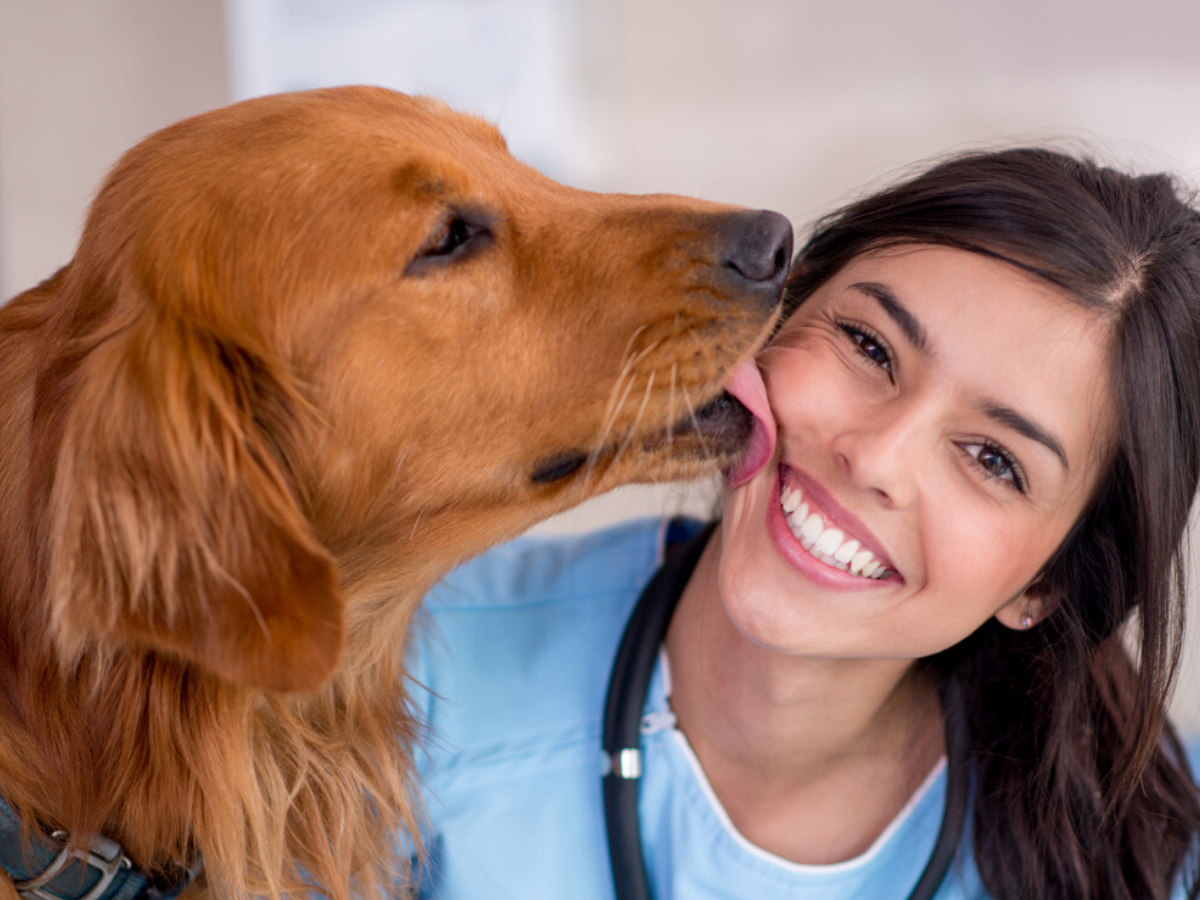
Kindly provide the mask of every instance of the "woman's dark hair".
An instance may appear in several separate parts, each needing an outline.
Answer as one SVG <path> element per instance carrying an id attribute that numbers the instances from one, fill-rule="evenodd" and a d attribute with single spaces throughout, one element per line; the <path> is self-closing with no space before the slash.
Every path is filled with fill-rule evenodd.
<path id="1" fill-rule="evenodd" d="M 1035 897 L 1140 900 L 1168 896 L 1177 882 L 1196 883 L 1194 851 L 1200 830 L 1200 800 L 1178 740 L 1166 720 L 1164 707 L 1179 663 L 1185 598 L 1184 532 L 1200 474 L 1200 218 L 1167 175 L 1134 176 L 1047 149 L 1032 148 L 958 155 L 896 186 L 849 205 L 820 221 L 794 264 L 786 297 L 792 310 L 857 255 L 880 247 L 912 243 L 944 245 L 1001 259 L 1061 289 L 1068 297 L 1111 322 L 1115 440 L 1090 503 L 1034 585 L 1053 612 L 1027 632 L 1012 631 L 993 620 L 957 646 L 921 662 L 937 675 L 946 715 L 969 736 L 973 806 L 973 848 L 983 883 L 997 900 Z"/>

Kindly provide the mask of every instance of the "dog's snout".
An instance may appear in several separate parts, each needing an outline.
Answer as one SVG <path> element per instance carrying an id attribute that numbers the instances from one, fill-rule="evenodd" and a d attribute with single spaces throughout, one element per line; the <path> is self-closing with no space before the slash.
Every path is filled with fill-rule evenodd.
<path id="1" fill-rule="evenodd" d="M 778 212 L 764 211 L 735 214 L 728 228 L 724 266 L 762 301 L 772 307 L 778 302 L 790 263 L 793 236 L 790 221 Z"/>

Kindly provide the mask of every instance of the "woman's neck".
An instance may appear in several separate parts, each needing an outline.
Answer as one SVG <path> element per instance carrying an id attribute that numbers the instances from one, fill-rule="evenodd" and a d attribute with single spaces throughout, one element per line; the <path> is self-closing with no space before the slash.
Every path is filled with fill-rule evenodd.
<path id="1" fill-rule="evenodd" d="M 724 613 L 717 580 L 720 532 L 711 540 L 682 595 L 667 635 L 674 711 L 717 796 L 736 827 L 751 842 L 790 861 L 813 864 L 840 862 L 864 852 L 902 809 L 944 752 L 941 716 L 933 681 L 904 660 L 853 660 L 784 656 L 745 639 Z"/>

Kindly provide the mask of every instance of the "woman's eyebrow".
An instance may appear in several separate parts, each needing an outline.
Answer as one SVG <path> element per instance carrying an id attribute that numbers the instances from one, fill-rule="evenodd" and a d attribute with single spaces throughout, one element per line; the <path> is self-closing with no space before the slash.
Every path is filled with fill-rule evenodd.
<path id="1" fill-rule="evenodd" d="M 902 304 L 890 287 L 880 282 L 855 282 L 850 287 L 876 300 L 885 313 L 892 319 L 914 348 L 927 355 L 930 351 L 930 345 L 927 333 L 915 315 Z M 1060 441 L 1046 430 L 1012 408 L 988 400 L 982 407 L 984 414 L 995 421 L 1046 447 L 1054 453 L 1065 469 L 1069 469 L 1069 461 Z"/>
<path id="2" fill-rule="evenodd" d="M 1053 435 L 1013 409 L 987 400 L 982 408 L 984 414 L 995 421 L 1016 431 L 1026 437 L 1044 445 L 1058 457 L 1065 469 L 1069 470 L 1069 463 L 1066 453 L 1061 444 Z"/>
<path id="3" fill-rule="evenodd" d="M 923 327 L 917 319 L 900 301 L 888 286 L 877 282 L 857 282 L 849 286 L 875 299 L 884 311 L 895 323 L 912 345 L 923 354 L 928 354 L 929 350 L 927 335 Z"/>

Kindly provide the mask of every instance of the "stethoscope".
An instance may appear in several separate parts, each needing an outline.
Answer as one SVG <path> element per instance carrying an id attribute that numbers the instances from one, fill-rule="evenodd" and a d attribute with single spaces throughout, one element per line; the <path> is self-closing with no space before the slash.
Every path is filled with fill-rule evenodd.
<path id="1" fill-rule="evenodd" d="M 645 588 L 627 624 L 613 664 L 604 710 L 603 748 L 607 764 L 603 781 L 605 821 L 617 900 L 652 900 L 641 843 L 638 809 L 638 792 L 642 768 L 640 736 L 642 714 L 649 682 L 675 606 L 715 527 L 714 523 L 669 551 L 662 566 Z M 932 900 L 954 858 L 962 834 L 966 808 L 965 735 L 957 703 L 943 695 L 946 722 L 947 784 L 945 809 L 933 851 L 908 900 Z"/>

